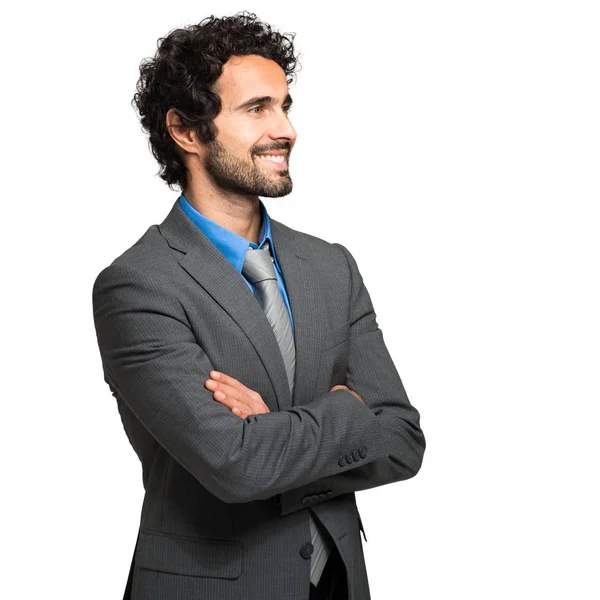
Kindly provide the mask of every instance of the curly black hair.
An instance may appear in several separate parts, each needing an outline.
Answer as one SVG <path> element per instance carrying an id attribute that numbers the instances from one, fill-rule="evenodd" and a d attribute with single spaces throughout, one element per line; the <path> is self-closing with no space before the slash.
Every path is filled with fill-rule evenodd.
<path id="1" fill-rule="evenodd" d="M 171 108 L 177 113 L 185 127 L 193 128 L 201 141 L 210 142 L 215 139 L 216 129 L 213 121 L 221 109 L 220 98 L 215 91 L 215 85 L 222 72 L 223 66 L 231 56 L 256 54 L 275 61 L 285 72 L 288 84 L 294 81 L 299 58 L 294 53 L 293 41 L 296 33 L 282 34 L 272 30 L 271 26 L 259 20 L 255 14 L 243 11 L 233 16 L 218 18 L 211 16 L 204 19 L 200 23 L 172 30 L 163 38 L 159 39 L 154 57 L 142 60 L 139 68 L 140 74 L 132 104 L 137 110 L 143 128 L 149 135 L 149 147 L 160 165 L 159 176 L 172 188 L 175 184 L 184 190 L 187 183 L 187 169 L 166 126 L 166 114 Z"/>

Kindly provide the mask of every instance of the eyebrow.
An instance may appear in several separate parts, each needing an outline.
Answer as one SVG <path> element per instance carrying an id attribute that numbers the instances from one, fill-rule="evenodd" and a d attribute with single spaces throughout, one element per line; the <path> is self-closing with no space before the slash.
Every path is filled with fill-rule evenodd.
<path id="1" fill-rule="evenodd" d="M 259 104 L 272 104 L 276 102 L 275 98 L 271 96 L 260 96 L 251 98 L 238 106 L 233 110 L 237 111 Z M 291 106 L 293 102 L 291 95 L 288 93 L 283 102 L 283 105 Z"/>

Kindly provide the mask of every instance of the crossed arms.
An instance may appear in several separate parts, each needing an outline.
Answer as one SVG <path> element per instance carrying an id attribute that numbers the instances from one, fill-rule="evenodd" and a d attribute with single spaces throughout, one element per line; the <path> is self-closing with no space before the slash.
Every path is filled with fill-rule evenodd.
<path id="1" fill-rule="evenodd" d="M 409 478 L 419 471 L 426 443 L 419 425 L 419 414 L 410 404 L 377 325 L 372 303 L 354 259 L 346 248 L 336 243 L 346 257 L 352 282 L 351 317 L 347 383 L 349 389 L 340 388 L 314 398 L 310 403 L 277 412 L 237 415 L 215 399 L 207 384 L 214 367 L 190 329 L 184 309 L 173 293 L 169 279 L 126 265 L 115 264 L 102 271 L 95 282 L 93 296 L 95 325 L 106 380 L 114 394 L 128 406 L 153 437 L 210 492 L 225 502 L 246 502 L 281 495 L 282 515 L 304 507 L 299 500 L 308 492 L 327 488 L 328 498 Z M 355 462 L 340 461 L 340 454 L 351 449 L 367 449 L 366 455 Z"/>

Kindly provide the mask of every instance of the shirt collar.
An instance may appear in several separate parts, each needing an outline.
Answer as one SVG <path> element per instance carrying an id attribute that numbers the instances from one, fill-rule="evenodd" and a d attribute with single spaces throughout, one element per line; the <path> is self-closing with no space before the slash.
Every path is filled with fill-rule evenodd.
<path id="1" fill-rule="evenodd" d="M 206 236 L 229 261 L 236 270 L 241 274 L 247 251 L 249 246 L 255 249 L 262 248 L 267 239 L 278 269 L 279 267 L 272 238 L 270 219 L 263 202 L 259 199 L 261 214 L 261 226 L 258 245 L 223 227 L 205 216 L 193 207 L 182 193 L 179 200 L 181 208 L 194 224 L 198 226 Z"/>

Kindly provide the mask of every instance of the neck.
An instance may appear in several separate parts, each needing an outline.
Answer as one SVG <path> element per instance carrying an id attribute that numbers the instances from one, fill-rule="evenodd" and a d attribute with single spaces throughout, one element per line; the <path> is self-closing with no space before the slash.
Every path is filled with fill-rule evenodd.
<path id="1" fill-rule="evenodd" d="M 183 193 L 188 202 L 204 216 L 249 241 L 258 244 L 261 225 L 260 199 L 256 196 L 245 196 L 214 188 L 207 180 L 204 185 L 198 181 L 191 180 Z"/>

